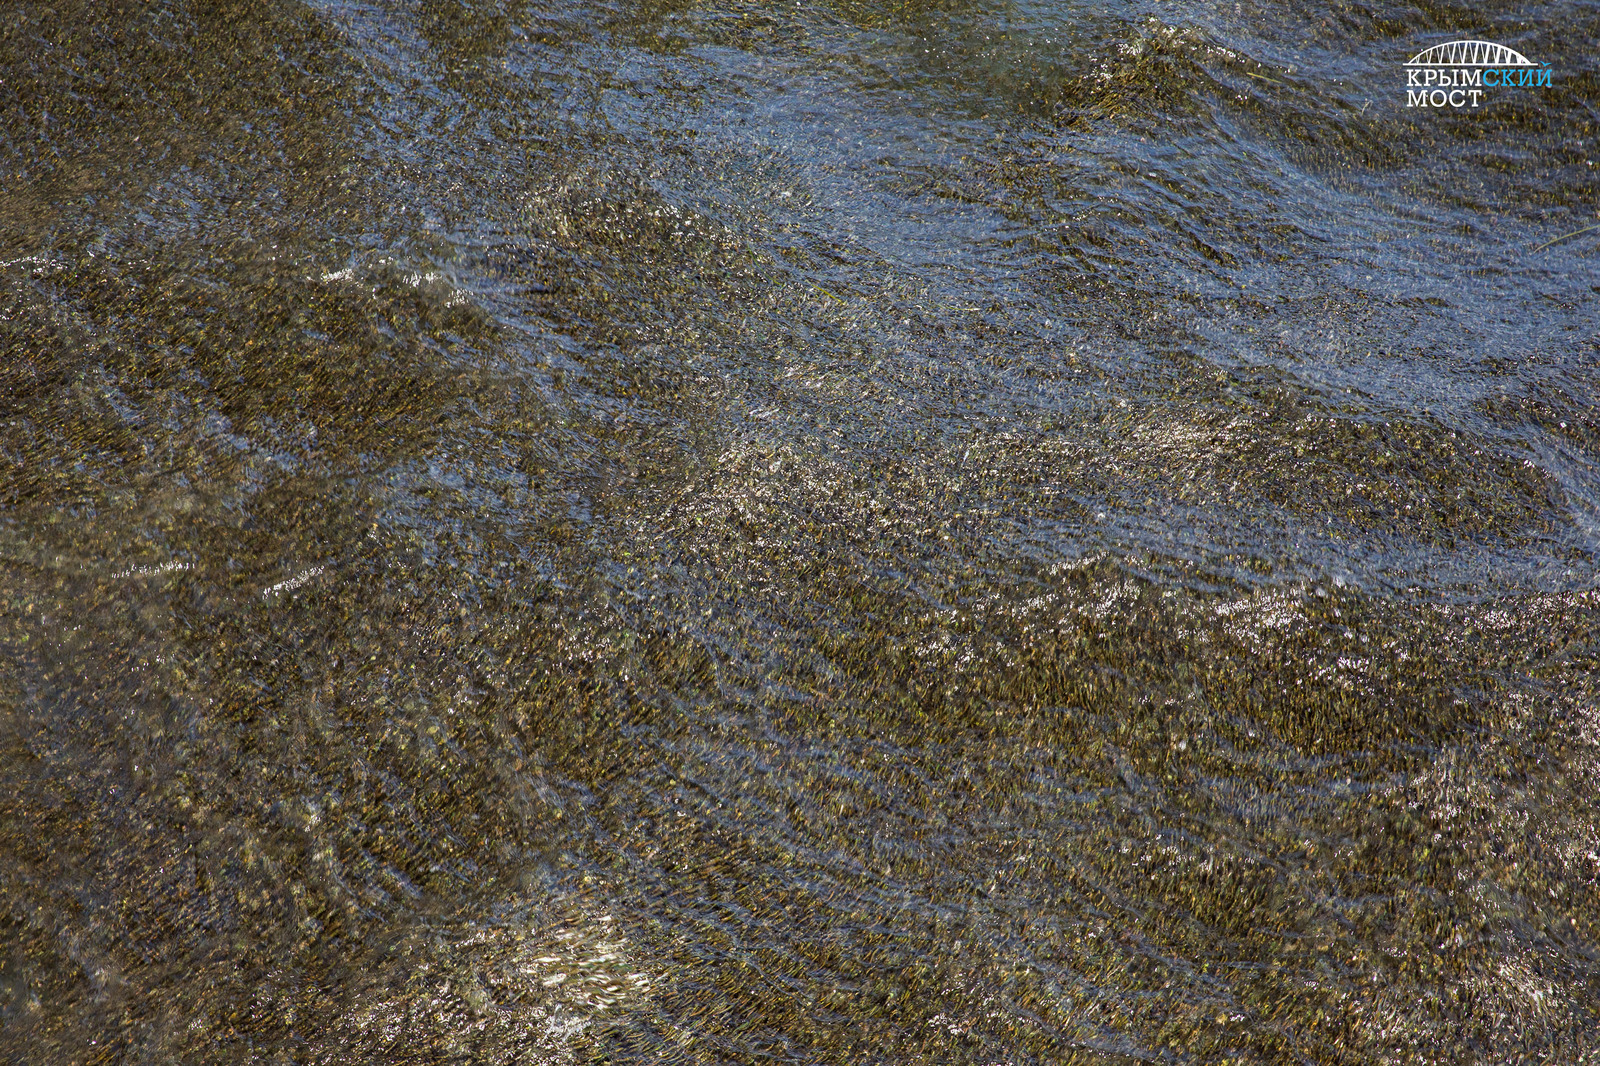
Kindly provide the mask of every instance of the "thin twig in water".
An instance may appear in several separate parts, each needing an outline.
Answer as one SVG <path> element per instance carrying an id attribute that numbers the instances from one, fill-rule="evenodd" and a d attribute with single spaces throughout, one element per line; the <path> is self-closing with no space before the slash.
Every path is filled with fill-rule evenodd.
<path id="1" fill-rule="evenodd" d="M 1256 73 L 1246 71 L 1242 72 L 1247 76 L 1273 84 L 1286 87 L 1285 83 Z"/>
<path id="2" fill-rule="evenodd" d="M 1559 236 L 1538 245 L 1532 250 L 1536 253 L 1565 240 L 1596 230 L 1600 228 L 1600 222 Z"/>

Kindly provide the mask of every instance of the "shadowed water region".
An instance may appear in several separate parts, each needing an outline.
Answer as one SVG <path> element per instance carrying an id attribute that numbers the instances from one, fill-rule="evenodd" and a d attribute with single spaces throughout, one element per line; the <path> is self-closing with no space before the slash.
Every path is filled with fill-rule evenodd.
<path id="1" fill-rule="evenodd" d="M 1574 1063 L 1600 1061 L 1600 411 L 1600 231 L 1600 135 L 1595 6 L 897 0 L 220 3 L 62 0 L 11 4 L 0 17 L 0 1043 L 11 1062 Z M 1407 109 L 1402 63 L 1432 42 L 1490 38 L 1551 66 L 1551 88 L 1498 91 L 1475 110 Z"/>

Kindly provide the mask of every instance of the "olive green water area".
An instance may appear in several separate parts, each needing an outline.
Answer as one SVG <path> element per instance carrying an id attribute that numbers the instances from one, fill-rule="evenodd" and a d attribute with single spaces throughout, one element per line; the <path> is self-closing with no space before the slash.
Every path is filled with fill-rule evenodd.
<path id="1" fill-rule="evenodd" d="M 1574 1063 L 1600 1061 L 1600 612 L 1595 551 L 1600 544 L 1600 234 L 1573 236 L 1600 214 L 1594 7 L 1023 2 L 89 3 L 60 0 L 0 12 L 0 1040 L 14 1062 Z M 1403 60 L 1451 34 L 1501 40 L 1555 71 L 1551 90 L 1502 92 L 1469 115 L 1405 108 Z"/>

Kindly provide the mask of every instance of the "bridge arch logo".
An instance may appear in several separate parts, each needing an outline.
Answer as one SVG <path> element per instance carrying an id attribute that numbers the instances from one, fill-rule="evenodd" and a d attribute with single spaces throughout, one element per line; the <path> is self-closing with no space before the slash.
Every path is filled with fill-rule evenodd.
<path id="1" fill-rule="evenodd" d="M 1514 49 L 1487 40 L 1463 39 L 1435 44 L 1414 56 L 1405 64 L 1407 79 L 1407 106 L 1447 109 L 1477 108 L 1487 90 L 1507 88 L 1551 88 L 1551 71 L 1548 64 L 1539 64 Z"/>

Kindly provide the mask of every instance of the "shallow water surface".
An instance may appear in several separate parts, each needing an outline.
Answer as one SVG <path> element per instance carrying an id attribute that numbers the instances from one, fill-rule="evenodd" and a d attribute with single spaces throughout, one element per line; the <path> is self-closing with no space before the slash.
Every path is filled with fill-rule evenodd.
<path id="1" fill-rule="evenodd" d="M 14 4 L 0 30 L 0 1049 L 24 1062 L 1571 1063 L 1600 1060 L 1600 569 L 1600 254 L 1595 6 L 896 0 L 198 3 Z M 1551 65 L 1552 88 L 1500 91 L 1474 112 L 1406 108 L 1403 62 L 1438 39 L 1490 37 Z"/>

